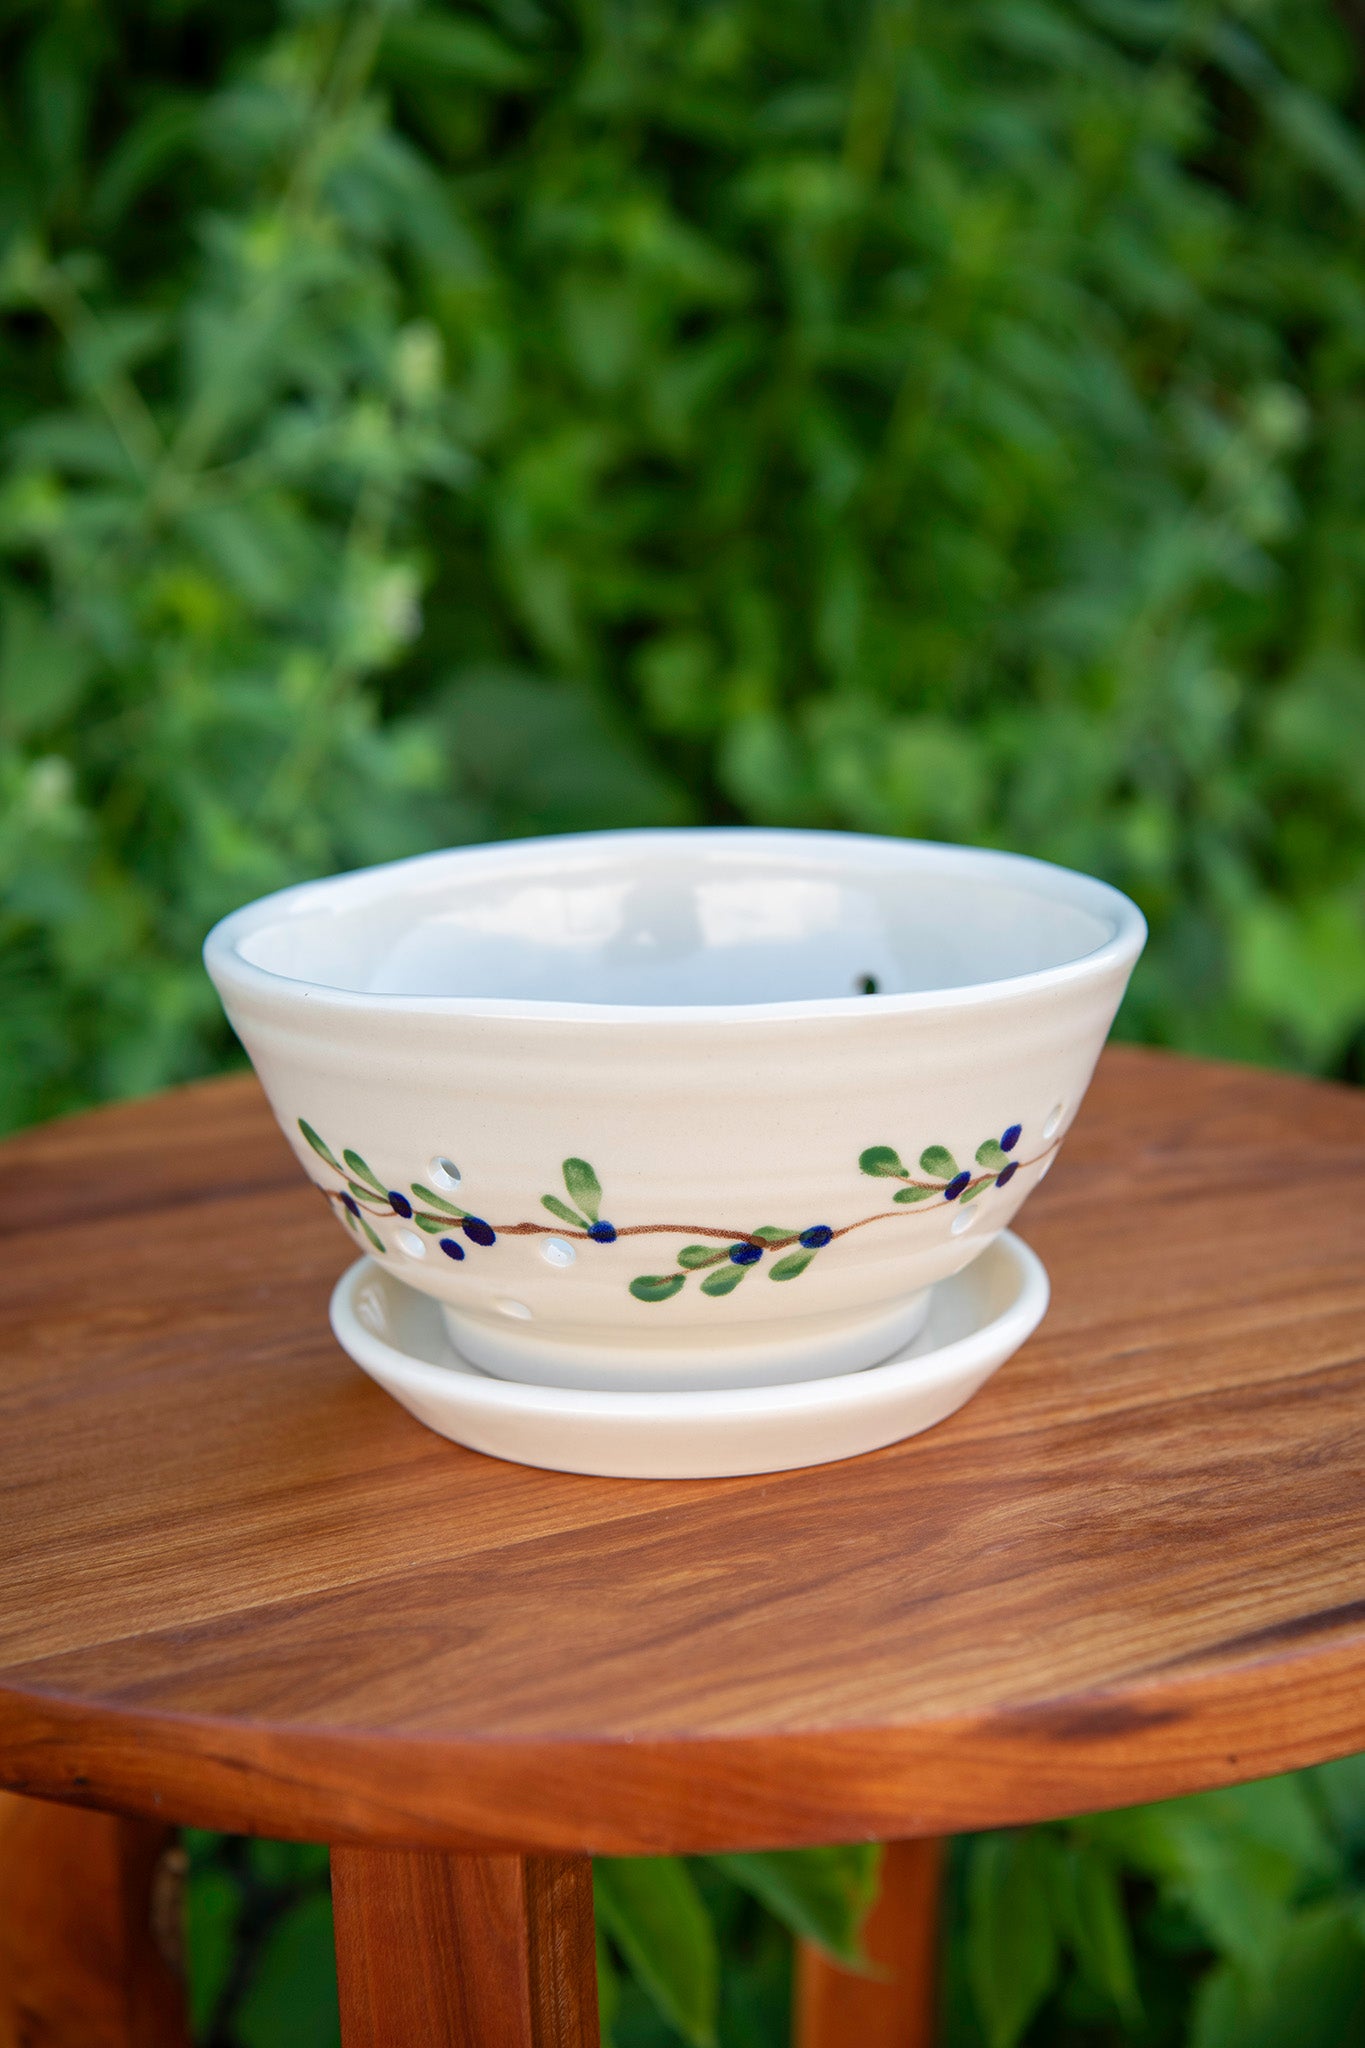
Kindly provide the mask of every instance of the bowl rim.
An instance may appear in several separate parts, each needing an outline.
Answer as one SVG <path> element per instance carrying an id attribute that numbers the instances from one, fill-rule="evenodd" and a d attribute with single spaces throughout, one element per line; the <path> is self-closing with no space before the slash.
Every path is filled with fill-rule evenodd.
<path id="1" fill-rule="evenodd" d="M 977 1007 L 1046 991 L 1057 991 L 1131 970 L 1147 939 L 1143 913 L 1123 892 L 1096 877 L 1024 854 L 917 839 L 830 831 L 740 826 L 642 828 L 526 837 L 446 848 L 295 884 L 248 903 L 217 921 L 204 940 L 204 964 L 219 994 L 280 1010 L 338 1011 L 375 1017 L 395 1016 L 476 1018 L 679 1026 L 920 1015 Z M 723 1004 L 633 1004 L 516 997 L 375 993 L 284 975 L 246 959 L 241 942 L 271 925 L 321 907 L 322 898 L 379 895 L 390 881 L 446 865 L 502 874 L 541 863 L 548 852 L 587 867 L 599 849 L 627 858 L 633 849 L 695 848 L 702 841 L 719 851 L 785 854 L 803 866 L 815 855 L 845 854 L 851 870 L 955 871 L 1012 886 L 1108 920 L 1114 929 L 1096 948 L 1056 965 L 1018 974 L 915 991 Z"/>

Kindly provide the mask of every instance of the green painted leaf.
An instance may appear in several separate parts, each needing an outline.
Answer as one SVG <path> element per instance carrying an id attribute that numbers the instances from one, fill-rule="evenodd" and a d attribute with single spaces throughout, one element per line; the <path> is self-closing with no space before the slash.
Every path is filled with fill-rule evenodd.
<path id="1" fill-rule="evenodd" d="M 359 1220 L 353 1212 L 343 1204 L 338 1202 L 335 1206 L 338 1212 L 344 1219 L 348 1227 L 354 1232 L 359 1232 Z"/>
<path id="2" fill-rule="evenodd" d="M 298 1119 L 298 1127 L 312 1149 L 336 1172 L 344 1175 L 344 1170 L 329 1148 L 312 1126 L 302 1119 Z"/>
<path id="3" fill-rule="evenodd" d="M 645 1302 L 655 1302 L 667 1300 L 677 1293 L 686 1283 L 686 1273 L 675 1273 L 668 1275 L 641 1275 L 630 1282 L 629 1291 L 635 1298 Z"/>
<path id="4" fill-rule="evenodd" d="M 373 1201 L 375 1196 L 375 1189 L 369 1185 L 347 1176 L 347 1186 L 350 1192 L 359 1200 L 366 1202 Z M 384 1197 L 387 1203 L 387 1191 Z"/>
<path id="5" fill-rule="evenodd" d="M 985 1140 L 977 1149 L 975 1156 L 977 1163 L 994 1171 L 998 1171 L 1005 1165 L 1007 1156 L 996 1139 Z"/>
<path id="6" fill-rule="evenodd" d="M 457 1219 L 463 1218 L 468 1213 L 438 1193 L 423 1184 L 413 1183 L 412 1192 L 425 1204 Z"/>
<path id="7" fill-rule="evenodd" d="M 806 1269 L 816 1255 L 815 1250 L 803 1248 L 787 1255 L 775 1263 L 769 1270 L 769 1278 L 775 1281 L 785 1281 L 796 1277 Z"/>
<path id="8" fill-rule="evenodd" d="M 575 1157 L 564 1160 L 562 1169 L 566 1188 L 573 1202 L 595 1223 L 599 1218 L 602 1195 L 602 1189 L 594 1170 L 586 1161 Z"/>
<path id="9" fill-rule="evenodd" d="M 385 1245 L 373 1228 L 367 1218 L 361 1216 L 357 1220 L 362 1231 L 374 1249 L 382 1255 L 386 1250 Z"/>
<path id="10" fill-rule="evenodd" d="M 546 1195 L 541 1198 L 543 1207 L 562 1221 L 579 1230 L 585 1231 L 589 1228 L 588 1219 L 579 1214 L 553 1195 Z"/>
<path id="11" fill-rule="evenodd" d="M 922 1171 L 934 1177 L 950 1181 L 958 1173 L 959 1167 L 952 1153 L 942 1145 L 928 1146 L 921 1154 L 919 1163 Z"/>
<path id="12" fill-rule="evenodd" d="M 959 1198 L 959 1203 L 964 1205 L 978 1198 L 994 1185 L 993 1179 L 983 1179 L 970 1184 L 963 1192 Z"/>
<path id="13" fill-rule="evenodd" d="M 678 1264 L 689 1270 L 693 1270 L 714 1265 L 728 1258 L 728 1249 L 723 1246 L 719 1249 L 698 1244 L 683 1247 L 678 1254 Z"/>
<path id="14" fill-rule="evenodd" d="M 874 1146 L 866 1149 L 860 1155 L 859 1166 L 864 1173 L 873 1176 L 907 1178 L 907 1172 L 897 1152 L 888 1146 Z"/>
<path id="15" fill-rule="evenodd" d="M 972 1845 L 968 1887 L 966 1947 L 968 1979 L 989 2048 L 1015 2048 L 1033 2016 L 1055 1982 L 1058 1968 L 1057 1932 L 1051 1906 L 1051 1842 L 1034 1832 L 983 1834 Z"/>
<path id="16" fill-rule="evenodd" d="M 726 1295 L 737 1287 L 751 1268 L 737 1265 L 729 1261 L 727 1256 L 726 1264 L 718 1270 L 711 1272 L 701 1284 L 701 1292 L 713 1297 Z"/>
<path id="17" fill-rule="evenodd" d="M 727 1876 L 761 1901 L 794 1935 L 812 1941 L 840 1961 L 856 1967 L 864 1962 L 860 1934 L 865 1916 L 876 1898 L 882 1853 L 879 1844 L 862 1844 L 848 1847 L 720 1855 L 708 1859 Z"/>
<path id="18" fill-rule="evenodd" d="M 749 1234 L 755 1239 L 768 1243 L 778 1242 L 795 1237 L 799 1234 L 789 1228 L 769 1225 L 763 1225 Z"/>
<path id="19" fill-rule="evenodd" d="M 941 1189 L 913 1185 L 898 1190 L 893 1197 L 894 1202 L 901 1204 L 911 1204 L 925 1201 L 935 1198 L 941 1193 Z"/>
<path id="20" fill-rule="evenodd" d="M 388 1191 L 384 1184 L 377 1178 L 364 1159 L 354 1150 L 347 1149 L 343 1155 L 346 1165 L 354 1175 L 368 1184 L 369 1188 L 387 1198 Z"/>
<path id="21" fill-rule="evenodd" d="M 414 1211 L 412 1221 L 420 1231 L 428 1235 L 437 1235 L 448 1228 L 451 1220 L 449 1217 L 437 1217 L 428 1215 L 420 1211 Z"/>
<path id="22" fill-rule="evenodd" d="M 625 1859 L 601 1858 L 594 1865 L 595 1902 L 599 1921 L 664 2020 L 694 2048 L 713 2048 L 719 1995 L 719 1959 L 713 1923 L 686 1863 L 674 1857 L 642 1857 Z"/>

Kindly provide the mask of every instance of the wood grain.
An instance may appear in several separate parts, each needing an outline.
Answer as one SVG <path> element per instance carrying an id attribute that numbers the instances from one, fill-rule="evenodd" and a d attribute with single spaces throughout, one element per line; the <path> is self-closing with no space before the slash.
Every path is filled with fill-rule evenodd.
<path id="1" fill-rule="evenodd" d="M 332 1881 L 343 2048 L 570 2048 L 598 2048 L 598 2024 L 591 1865 L 587 1858 L 525 1858 L 337 1848 L 332 1855 Z"/>
<path id="2" fill-rule="evenodd" d="M 395 1846 L 626 1853 L 933 1834 L 1152 1797 L 1261 1774 L 1365 1746 L 1365 1096 L 1303 1081 L 1121 1049 L 1107 1054 L 1076 1128 L 1022 1223 L 1053 1275 L 1053 1306 L 1039 1334 L 962 1412 L 925 1436 L 857 1460 L 785 1475 L 697 1483 L 592 1480 L 499 1464 L 430 1435 L 363 1378 L 330 1339 L 325 1300 L 349 1248 L 305 1184 L 247 1077 L 25 1133 L 3 1148 L 0 1217 L 0 1782 L 37 1792 L 241 1830 Z"/>
<path id="3" fill-rule="evenodd" d="M 183 1981 L 178 1968 L 180 1893 L 173 1832 L 162 1823 L 120 1818 L 0 1794 L 0 2048 L 189 2048 Z"/>
<path id="4" fill-rule="evenodd" d="M 939 1910 L 944 1842 L 933 1837 L 889 1843 L 884 1853 L 879 1894 L 864 1926 L 863 1945 L 869 1969 L 861 1974 L 843 1968 L 808 1943 L 798 1944 L 794 1988 L 793 2048 L 932 2048 L 937 2037 Z"/>

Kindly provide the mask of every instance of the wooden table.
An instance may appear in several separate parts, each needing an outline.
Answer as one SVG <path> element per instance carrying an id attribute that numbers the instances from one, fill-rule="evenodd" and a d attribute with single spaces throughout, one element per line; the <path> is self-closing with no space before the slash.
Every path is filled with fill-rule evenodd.
<path id="1" fill-rule="evenodd" d="M 33 1131 L 8 1144 L 1 1181 L 0 1783 L 66 1807 L 8 1803 L 26 1912 L 6 1914 L 11 2010 L 76 1998 L 77 1957 L 53 1963 L 77 1870 L 87 1928 L 103 1926 L 107 2028 L 68 2037 L 115 2048 L 174 2038 L 166 1989 L 142 1933 L 159 1829 L 169 1822 L 330 1841 L 346 2048 L 584 2044 L 596 2038 L 588 1856 L 920 1837 L 1143 1800 L 1298 1766 L 1365 1746 L 1365 1095 L 1243 1070 L 1118 1049 L 1107 1055 L 1075 1134 L 1023 1221 L 1053 1275 L 1054 1303 L 1041 1332 L 966 1409 L 926 1436 L 860 1459 L 787 1475 L 695 1483 L 606 1481 L 528 1470 L 465 1452 L 421 1428 L 352 1367 L 327 1332 L 327 1293 L 349 1250 L 303 1183 L 250 1078 L 217 1082 Z M 836 1980 L 805 1970 L 805 2041 L 851 2039 Z M 924 1864 L 905 1851 L 891 1890 L 925 1920 Z"/>

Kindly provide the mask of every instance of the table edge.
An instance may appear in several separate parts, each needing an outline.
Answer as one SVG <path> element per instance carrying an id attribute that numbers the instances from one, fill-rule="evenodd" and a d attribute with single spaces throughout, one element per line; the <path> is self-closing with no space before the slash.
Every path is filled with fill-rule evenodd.
<path id="1" fill-rule="evenodd" d="M 0 1686 L 0 1784 L 17 1793 L 259 1836 L 375 1845 L 612 1854 L 694 1853 L 933 1835 L 1025 1823 L 1172 1797 L 1316 1764 L 1365 1748 L 1365 1618 L 1345 1637 L 1210 1670 L 1148 1673 L 1130 1685 L 1024 1703 L 981 1716 L 755 1735 L 461 1739 L 325 1730 L 141 1711 Z"/>

